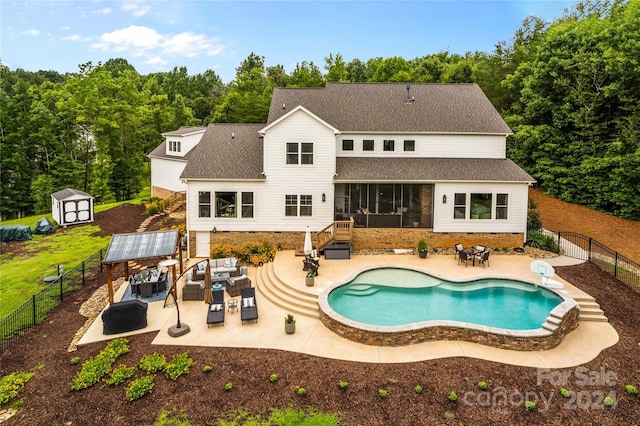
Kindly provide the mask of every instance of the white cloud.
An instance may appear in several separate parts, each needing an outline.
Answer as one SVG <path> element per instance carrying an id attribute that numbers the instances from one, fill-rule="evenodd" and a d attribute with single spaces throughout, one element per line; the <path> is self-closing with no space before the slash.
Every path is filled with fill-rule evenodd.
<path id="1" fill-rule="evenodd" d="M 71 30 L 70 29 L 72 28 L 68 25 L 66 25 L 59 28 L 63 31 Z"/>
<path id="2" fill-rule="evenodd" d="M 133 3 L 122 4 L 122 10 L 129 12 L 132 12 L 134 16 L 139 17 L 144 16 L 151 10 L 150 6 L 146 5 L 142 5 Z"/>
<path id="3" fill-rule="evenodd" d="M 23 31 L 22 34 L 33 36 L 37 36 L 41 34 L 42 32 L 39 30 L 33 29 L 29 29 L 31 30 Z"/>
<path id="4" fill-rule="evenodd" d="M 86 37 L 84 38 L 78 34 L 72 34 L 72 35 L 64 37 L 62 37 L 62 40 L 75 42 L 80 41 L 90 41 L 91 39 L 90 37 Z"/>
<path id="5" fill-rule="evenodd" d="M 91 44 L 92 48 L 104 51 L 110 51 L 119 53 L 126 52 L 136 57 L 146 57 L 145 63 L 157 65 L 166 63 L 164 57 L 195 57 L 205 54 L 211 56 L 217 55 L 223 52 L 225 47 L 217 37 L 211 38 L 203 34 L 197 34 L 190 32 L 163 35 L 148 27 L 132 25 L 126 28 L 103 34 L 98 42 Z"/>
<path id="6" fill-rule="evenodd" d="M 91 12 L 91 14 L 96 14 L 107 15 L 112 13 L 112 9 L 110 8 L 104 8 L 102 9 L 98 9 Z"/>

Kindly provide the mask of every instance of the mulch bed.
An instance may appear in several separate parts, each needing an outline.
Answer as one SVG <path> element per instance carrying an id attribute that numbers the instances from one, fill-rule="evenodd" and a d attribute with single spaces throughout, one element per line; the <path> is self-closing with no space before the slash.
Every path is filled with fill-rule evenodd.
<path id="1" fill-rule="evenodd" d="M 45 322 L 26 331 L 24 337 L 3 354 L 0 360 L 0 373 L 4 375 L 17 371 L 36 371 L 36 375 L 27 383 L 22 393 L 24 404 L 15 416 L 5 421 L 10 425 L 75 425 L 110 424 L 133 425 L 153 423 L 163 408 L 185 413 L 192 424 L 202 425 L 215 424 L 218 418 L 231 410 L 243 409 L 256 414 L 268 414 L 270 407 L 314 408 L 326 412 L 340 412 L 343 425 L 489 424 L 502 425 L 525 424 L 544 425 L 597 424 L 601 425 L 640 424 L 640 398 L 627 395 L 623 387 L 630 383 L 640 388 L 640 330 L 632 320 L 638 317 L 640 295 L 590 264 L 556 268 L 556 272 L 563 278 L 594 296 L 620 335 L 620 342 L 583 366 L 585 370 L 564 369 L 560 372 L 571 374 L 566 386 L 577 398 L 563 399 L 559 393 L 560 386 L 538 378 L 538 369 L 513 366 L 469 358 L 450 358 L 413 363 L 381 364 L 349 362 L 275 350 L 165 346 L 151 345 L 155 332 L 129 337 L 131 351 L 118 359 L 117 364 L 135 365 L 143 356 L 157 352 L 168 357 L 186 351 L 195 362 L 191 372 L 174 382 L 158 374 L 152 394 L 133 402 L 126 401 L 124 386 L 112 387 L 100 383 L 82 391 L 70 391 L 69 383 L 82 365 L 70 365 L 70 359 L 76 355 L 83 361 L 99 353 L 105 347 L 104 343 L 90 344 L 70 353 L 67 348 L 75 333 L 87 319 L 78 313 L 79 306 L 105 281 L 101 273 L 53 311 Z M 118 222 L 118 233 L 135 231 L 125 228 L 122 211 L 131 207 L 119 207 L 109 219 L 95 217 L 111 224 Z M 605 409 L 601 399 L 610 394 L 615 395 L 616 407 Z M 537 400 L 537 409 L 529 413 L 523 406 L 524 399 Z M 593 384 L 580 384 L 579 374 L 595 377 Z M 487 393 L 482 393 L 477 386 L 478 381 L 487 381 Z M 448 395 L 453 389 L 460 398 L 456 403 L 449 401 Z M 304 387 L 309 392 L 303 397 L 297 396 L 296 387 Z M 389 391 L 386 400 L 378 396 L 379 388 Z M 273 372 L 281 378 L 275 384 L 268 381 Z M 595 379 L 607 372 L 608 384 Z M 345 391 L 338 387 L 339 380 L 350 384 Z M 202 371 L 205 365 L 213 366 L 213 371 L 207 374 Z M 224 384 L 233 382 L 232 391 L 224 391 Z M 416 385 L 422 385 L 423 394 L 413 392 Z"/>

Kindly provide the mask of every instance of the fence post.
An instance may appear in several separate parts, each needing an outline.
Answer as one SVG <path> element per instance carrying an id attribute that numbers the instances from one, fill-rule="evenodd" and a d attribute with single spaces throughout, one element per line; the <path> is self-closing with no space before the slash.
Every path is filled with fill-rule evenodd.
<path id="1" fill-rule="evenodd" d="M 63 275 L 60 275 L 59 279 L 60 285 L 60 300 L 62 303 L 63 299 Z"/>
<path id="2" fill-rule="evenodd" d="M 33 314 L 32 318 L 33 320 L 32 325 L 35 325 L 36 323 L 37 318 L 36 311 L 36 295 L 33 295 L 32 298 Z"/>
<path id="3" fill-rule="evenodd" d="M 588 242 L 588 261 L 591 262 L 592 252 L 592 239 L 593 238 L 589 237 Z"/>
<path id="4" fill-rule="evenodd" d="M 84 287 L 85 283 L 85 262 L 83 259 L 82 264 L 82 269 L 81 267 L 82 275 L 82 287 Z"/>
<path id="5" fill-rule="evenodd" d="M 616 250 L 615 254 L 614 269 L 614 277 L 618 278 L 617 277 L 618 256 L 618 253 Z"/>
<path id="6" fill-rule="evenodd" d="M 102 249 L 100 249 L 100 263 L 99 261 L 100 268 L 100 272 L 103 272 L 103 267 L 102 262 L 103 258 Z"/>
<path id="7" fill-rule="evenodd" d="M 559 253 L 562 254 L 561 239 L 561 233 L 562 232 L 558 231 L 558 235 L 557 244 Z"/>

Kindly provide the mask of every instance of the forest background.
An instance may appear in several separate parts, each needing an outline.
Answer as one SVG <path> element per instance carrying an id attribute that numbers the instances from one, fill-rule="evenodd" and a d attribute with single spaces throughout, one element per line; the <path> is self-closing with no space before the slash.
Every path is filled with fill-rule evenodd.
<path id="1" fill-rule="evenodd" d="M 217 122 L 266 123 L 273 87 L 322 87 L 328 82 L 377 82 L 478 83 L 515 134 L 507 139 L 507 155 L 532 175 L 549 196 L 629 219 L 640 220 L 640 0 L 586 0 L 549 24 L 534 16 L 526 18 L 511 41 L 497 41 L 493 52 L 476 52 L 459 55 L 444 51 L 408 60 L 401 57 L 344 60 L 340 53 L 325 56 L 324 73 L 314 62 L 300 61 L 289 76 L 282 65 L 266 66 L 264 57 L 252 52 L 236 69 L 236 79 L 225 84 L 213 70 L 190 76 L 185 66 L 170 71 L 141 75 L 125 60 L 118 57 L 103 63 L 80 63 L 78 72 L 62 74 L 52 70 L 33 72 L 0 66 L 0 213 L 2 220 L 50 211 L 50 194 L 66 187 L 81 189 L 96 197 L 97 202 L 130 200 L 140 191 L 148 162 L 147 155 L 164 140 L 161 134 L 185 126 L 203 126 Z"/>

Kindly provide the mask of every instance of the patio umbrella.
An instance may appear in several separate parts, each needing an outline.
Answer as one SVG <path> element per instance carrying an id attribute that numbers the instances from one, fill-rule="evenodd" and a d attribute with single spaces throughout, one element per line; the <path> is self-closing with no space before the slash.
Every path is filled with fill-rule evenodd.
<path id="1" fill-rule="evenodd" d="M 204 302 L 208 304 L 213 304 L 212 284 L 210 272 L 210 263 L 208 258 L 206 264 L 205 270 L 204 285 L 205 286 L 204 293 Z"/>
<path id="2" fill-rule="evenodd" d="M 305 235 L 304 246 L 303 251 L 306 256 L 310 255 L 313 249 L 311 238 L 311 232 L 309 226 L 307 226 Z"/>

